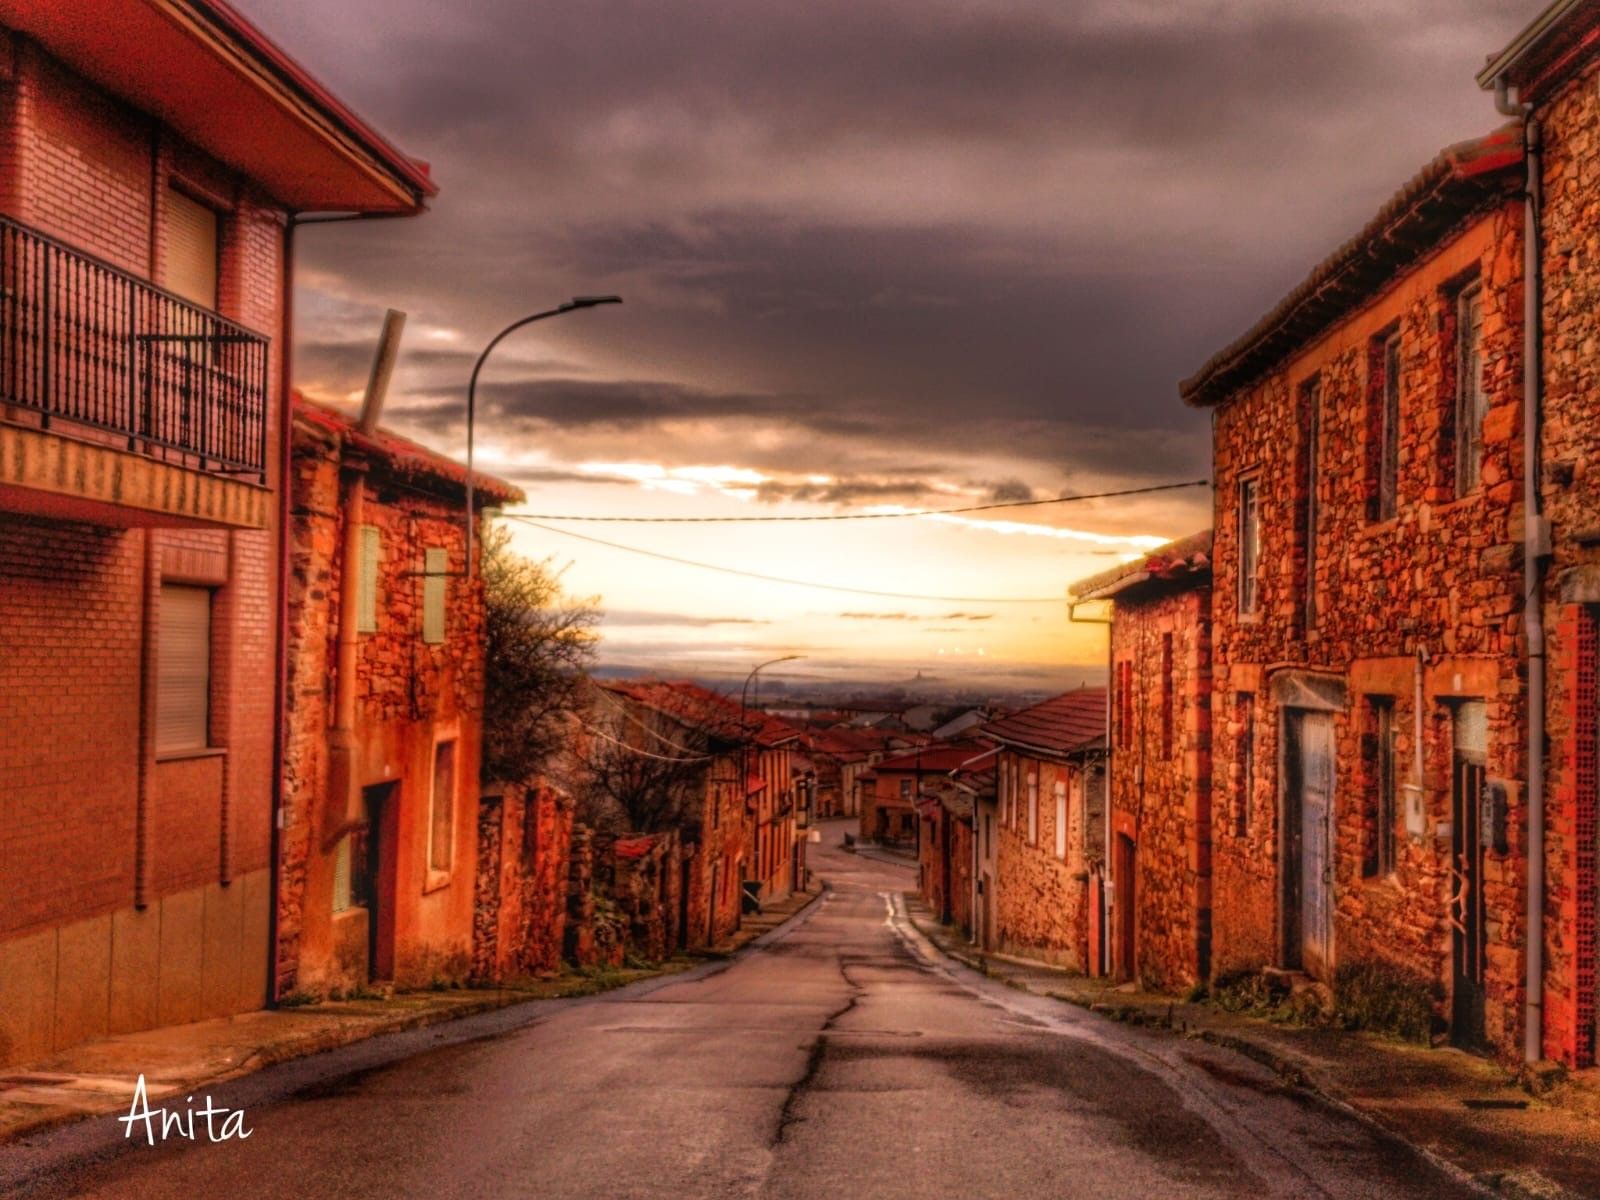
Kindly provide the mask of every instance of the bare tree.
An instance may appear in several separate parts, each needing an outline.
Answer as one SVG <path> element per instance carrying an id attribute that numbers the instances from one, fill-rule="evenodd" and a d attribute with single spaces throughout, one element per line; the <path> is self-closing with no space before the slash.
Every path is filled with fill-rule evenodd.
<path id="1" fill-rule="evenodd" d="M 595 654 L 599 614 L 592 601 L 575 601 L 566 596 L 548 560 L 536 561 L 514 552 L 505 528 L 493 528 L 483 538 L 481 568 L 485 589 L 487 650 L 485 692 L 484 778 L 500 781 L 525 781 L 542 771 L 570 737 L 571 718 L 582 706 L 584 684 Z"/>
<path id="2" fill-rule="evenodd" d="M 692 840 L 697 835 L 702 803 L 718 753 L 727 753 L 727 739 L 701 723 L 667 717 L 597 690 L 582 764 L 584 780 L 579 790 L 579 818 L 596 828 L 617 833 L 652 833 L 676 828 Z"/>

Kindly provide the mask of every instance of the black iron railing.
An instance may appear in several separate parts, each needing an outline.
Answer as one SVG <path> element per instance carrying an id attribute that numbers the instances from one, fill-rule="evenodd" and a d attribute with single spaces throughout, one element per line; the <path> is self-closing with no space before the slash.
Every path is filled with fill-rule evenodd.
<path id="1" fill-rule="evenodd" d="M 0 217 L 0 403 L 39 412 L 47 425 L 60 421 L 126 436 L 130 450 L 170 457 L 174 451 L 189 466 L 220 473 L 265 477 L 269 339 L 9 218 Z"/>

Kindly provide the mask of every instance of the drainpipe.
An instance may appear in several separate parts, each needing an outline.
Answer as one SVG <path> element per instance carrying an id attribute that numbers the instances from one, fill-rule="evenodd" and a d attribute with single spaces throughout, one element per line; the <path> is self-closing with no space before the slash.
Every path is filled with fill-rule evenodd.
<path id="1" fill-rule="evenodd" d="M 1543 1023 L 1545 867 L 1545 634 L 1542 609 L 1544 561 L 1550 553 L 1550 527 L 1540 508 L 1541 354 L 1541 257 L 1540 218 L 1542 183 L 1540 128 L 1529 104 L 1510 101 L 1507 81 L 1503 75 L 1495 82 L 1495 102 L 1498 113 L 1522 119 L 1525 155 L 1524 306 L 1523 394 L 1524 412 L 1524 621 L 1527 662 L 1528 843 L 1525 1060 L 1535 1063 L 1543 1058 Z"/>

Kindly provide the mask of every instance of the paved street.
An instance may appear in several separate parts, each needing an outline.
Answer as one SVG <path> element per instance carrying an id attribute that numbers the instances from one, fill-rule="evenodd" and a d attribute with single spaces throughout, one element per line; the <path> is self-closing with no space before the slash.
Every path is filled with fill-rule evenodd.
<path id="1" fill-rule="evenodd" d="M 201 1197 L 643 1197 L 650 1196 L 895 1197 L 1026 1195 L 1104 1197 L 1443 1197 L 1472 1195 L 1402 1148 L 1282 1086 L 1273 1074 L 1223 1050 L 1114 1024 L 1057 1002 L 1022 994 L 945 963 L 902 919 L 895 895 L 911 883 L 911 868 L 843 853 L 836 823 L 811 858 L 833 890 L 803 917 L 737 960 L 587 1000 L 527 1006 L 285 1067 L 213 1091 L 218 1103 L 247 1104 L 249 1140 L 107 1153 L 111 1119 L 44 1139 L 29 1151 L 0 1151 L 0 1180 L 27 1195 L 189 1200 Z M 48 1164 L 49 1180 L 18 1185 L 14 1172 Z M 98 1149 L 101 1157 L 64 1167 L 55 1157 Z"/>

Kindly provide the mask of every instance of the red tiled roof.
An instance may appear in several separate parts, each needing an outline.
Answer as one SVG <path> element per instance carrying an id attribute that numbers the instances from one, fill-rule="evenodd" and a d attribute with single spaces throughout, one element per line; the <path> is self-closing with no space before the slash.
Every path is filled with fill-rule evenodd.
<path id="1" fill-rule="evenodd" d="M 632 699 L 709 735 L 737 742 L 746 736 L 758 746 L 773 748 L 803 737 L 803 731 L 778 718 L 756 709 L 742 711 L 738 702 L 689 681 L 640 680 L 636 681 L 610 681 L 601 686 Z"/>
<path id="2" fill-rule="evenodd" d="M 648 834 L 619 839 L 614 843 L 613 852 L 617 858 L 633 860 L 644 857 L 654 848 L 657 838 Z"/>
<path id="3" fill-rule="evenodd" d="M 1047 700 L 1007 717 L 980 727 L 984 735 L 1015 749 L 1058 755 L 1077 753 L 1103 745 L 1106 731 L 1106 689 L 1102 687 L 1084 687 Z"/>
<path id="4" fill-rule="evenodd" d="M 924 747 L 881 761 L 872 768 L 875 773 L 902 772 L 948 773 L 960 769 L 974 759 L 992 751 L 993 747 L 979 742 L 963 742 Z"/>
<path id="5" fill-rule="evenodd" d="M 1446 148 L 1391 198 L 1356 236 L 1342 245 L 1246 333 L 1211 358 L 1178 387 L 1183 401 L 1196 407 L 1218 404 L 1258 380 L 1297 348 L 1320 336 L 1344 315 L 1373 297 L 1400 272 L 1445 238 L 1469 214 L 1482 209 L 1487 202 L 1508 197 L 1518 181 L 1524 156 L 1520 123 L 1516 121 L 1484 137 Z"/>
<path id="6" fill-rule="evenodd" d="M 371 435 L 360 432 L 355 417 L 296 392 L 293 398 L 295 419 L 312 428 L 339 438 L 343 443 L 382 460 L 388 468 L 398 474 L 446 482 L 464 488 L 467 478 L 466 467 L 449 457 L 379 426 Z M 475 470 L 472 475 L 475 492 L 485 501 L 516 503 L 525 499 L 521 490 L 507 482 Z"/>
<path id="7" fill-rule="evenodd" d="M 1069 593 L 1075 600 L 1104 599 L 1146 582 L 1159 582 L 1175 584 L 1200 583 L 1210 578 L 1213 532 L 1207 529 L 1163 545 L 1148 554 L 1087 578 L 1070 586 Z"/>

